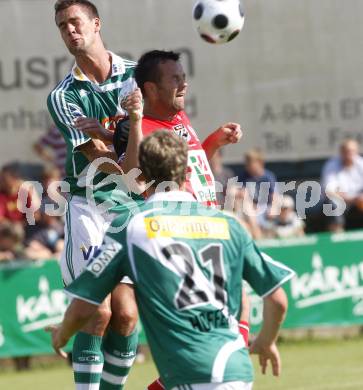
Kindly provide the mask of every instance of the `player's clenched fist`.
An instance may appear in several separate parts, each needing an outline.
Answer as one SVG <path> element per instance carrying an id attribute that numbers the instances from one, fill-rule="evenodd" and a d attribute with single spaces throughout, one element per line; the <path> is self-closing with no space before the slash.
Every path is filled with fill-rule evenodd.
<path id="1" fill-rule="evenodd" d="M 218 142 L 220 146 L 225 146 L 223 145 L 238 143 L 241 138 L 243 133 L 239 124 L 231 122 L 230 122 L 223 125 L 217 129 L 215 133 L 217 141 Z"/>
<path id="2" fill-rule="evenodd" d="M 138 87 L 137 89 L 127 96 L 123 102 L 123 108 L 125 108 L 128 112 L 131 120 L 137 120 L 142 118 L 143 106 L 143 99 L 141 91 Z"/>

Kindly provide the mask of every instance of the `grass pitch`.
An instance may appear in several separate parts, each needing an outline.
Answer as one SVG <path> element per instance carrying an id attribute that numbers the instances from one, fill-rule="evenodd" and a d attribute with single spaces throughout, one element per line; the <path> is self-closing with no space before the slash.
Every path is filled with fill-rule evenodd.
<path id="1" fill-rule="evenodd" d="M 281 378 L 274 378 L 270 375 L 263 376 L 259 374 L 259 367 L 255 358 L 256 377 L 254 390 L 359 390 L 363 390 L 363 338 L 349 340 L 289 342 L 281 344 L 280 349 L 283 361 L 283 370 Z M 8 390 L 21 390 L 26 389 L 33 390 L 73 390 L 72 375 L 70 368 L 62 364 L 46 368 L 37 368 L 29 372 L 21 373 L 11 372 L 0 372 L 0 389 Z M 137 364 L 133 368 L 125 390 L 145 390 L 147 384 L 151 382 L 157 375 L 153 362 L 149 361 L 144 364 Z"/>

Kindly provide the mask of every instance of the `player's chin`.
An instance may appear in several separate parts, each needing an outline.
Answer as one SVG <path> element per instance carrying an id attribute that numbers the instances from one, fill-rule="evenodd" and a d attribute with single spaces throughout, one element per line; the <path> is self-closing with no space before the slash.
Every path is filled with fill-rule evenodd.
<path id="1" fill-rule="evenodd" d="M 177 111 L 181 111 L 185 109 L 185 101 L 184 97 L 176 97 L 174 101 L 174 107 Z"/>
<path id="2" fill-rule="evenodd" d="M 84 52 L 85 51 L 83 46 L 77 45 L 69 45 L 68 48 L 70 53 L 75 56 Z"/>

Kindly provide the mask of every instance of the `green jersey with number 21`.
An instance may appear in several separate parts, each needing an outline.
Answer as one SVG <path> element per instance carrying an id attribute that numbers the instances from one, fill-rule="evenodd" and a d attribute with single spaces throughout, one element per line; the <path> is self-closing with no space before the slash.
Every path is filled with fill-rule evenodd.
<path id="1" fill-rule="evenodd" d="M 66 289 L 71 296 L 99 305 L 119 282 L 122 276 L 127 275 L 133 280 L 138 307 L 153 357 L 166 388 L 170 389 L 178 385 L 237 381 L 252 382 L 253 372 L 247 348 L 238 331 L 238 320 L 241 308 L 242 278 L 261 296 L 267 295 L 294 275 L 291 270 L 260 253 L 249 236 L 236 219 L 198 204 L 190 193 L 183 192 L 155 193 L 141 208 L 140 213 L 132 218 L 126 229 L 107 234 L 100 254 L 91 261 L 85 272 Z M 123 216 L 113 222 L 113 229 L 123 225 Z"/>

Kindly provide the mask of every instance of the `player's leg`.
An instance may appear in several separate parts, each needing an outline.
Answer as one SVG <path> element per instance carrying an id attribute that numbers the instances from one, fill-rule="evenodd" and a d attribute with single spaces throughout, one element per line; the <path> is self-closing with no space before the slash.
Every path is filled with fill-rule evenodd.
<path id="1" fill-rule="evenodd" d="M 137 307 L 132 284 L 124 283 L 120 283 L 112 293 L 111 301 L 112 315 L 109 329 L 104 338 L 103 346 L 104 364 L 100 386 L 100 390 L 118 390 L 123 389 L 125 383 L 132 365 L 136 356 L 138 340 L 138 333 L 136 327 L 138 316 Z"/>
<path id="2" fill-rule="evenodd" d="M 69 202 L 66 216 L 65 233 L 65 244 L 64 251 L 61 258 L 61 267 L 63 280 L 66 285 L 72 282 L 85 268 L 89 260 L 95 253 L 101 244 L 103 239 L 104 230 L 102 226 L 102 220 L 95 211 L 88 206 L 86 199 L 78 197 L 73 197 Z M 90 390 L 99 388 L 103 366 L 102 337 L 109 323 L 111 316 L 110 298 L 104 304 L 99 307 L 97 312 L 90 322 L 75 336 L 72 354 L 72 363 L 76 387 L 77 390 Z"/>
<path id="3" fill-rule="evenodd" d="M 72 357 L 72 365 L 74 373 L 74 378 L 77 390 L 89 389 L 92 390 L 98 390 L 104 363 L 104 358 L 102 350 L 102 344 L 103 336 L 107 328 L 111 316 L 110 297 L 108 297 L 102 304 L 92 318 L 81 331 L 76 334 L 73 346 Z"/>

